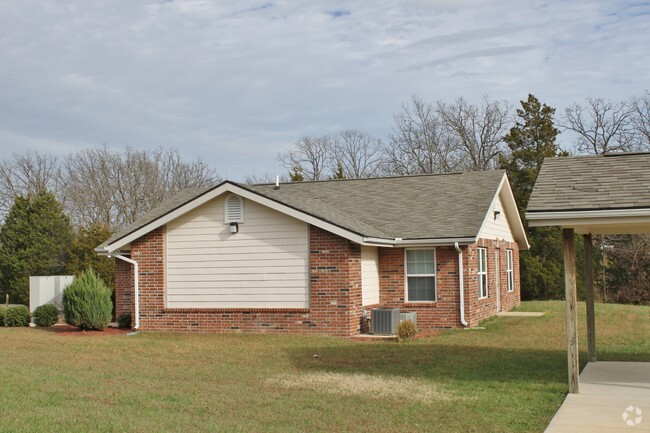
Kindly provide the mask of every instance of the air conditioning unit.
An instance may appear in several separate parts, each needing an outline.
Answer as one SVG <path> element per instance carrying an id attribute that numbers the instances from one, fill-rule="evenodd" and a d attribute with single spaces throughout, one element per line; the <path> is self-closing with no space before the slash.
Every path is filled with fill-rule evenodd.
<path id="1" fill-rule="evenodd" d="M 376 309 L 372 309 L 371 318 L 371 333 L 377 335 L 394 335 L 397 331 L 400 320 L 400 310 L 397 308 L 380 308 Z"/>
<path id="2" fill-rule="evenodd" d="M 406 320 L 407 320 L 411 321 L 417 328 L 416 317 L 416 312 L 407 312 L 405 313 L 400 313 L 400 323 Z"/>

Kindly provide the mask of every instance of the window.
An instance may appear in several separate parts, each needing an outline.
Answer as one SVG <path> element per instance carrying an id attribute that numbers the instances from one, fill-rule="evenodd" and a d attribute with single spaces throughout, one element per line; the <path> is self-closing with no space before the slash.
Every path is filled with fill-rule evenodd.
<path id="1" fill-rule="evenodd" d="M 407 302 L 434 302 L 436 298 L 435 249 L 411 249 L 405 251 L 406 259 L 406 274 L 407 296 Z"/>
<path id="2" fill-rule="evenodd" d="M 514 289 L 514 285 L 513 264 L 513 251 L 510 249 L 506 250 L 506 254 L 507 270 L 506 268 L 507 276 L 507 291 L 511 293 Z"/>
<path id="3" fill-rule="evenodd" d="M 234 195 L 230 195 L 225 201 L 224 208 L 225 222 L 226 224 L 233 223 L 244 223 L 244 209 L 243 200 L 240 196 Z"/>
<path id="4" fill-rule="evenodd" d="M 487 264 L 487 252 L 486 248 L 478 248 L 478 276 L 479 294 L 479 298 L 487 298 L 488 294 Z"/>

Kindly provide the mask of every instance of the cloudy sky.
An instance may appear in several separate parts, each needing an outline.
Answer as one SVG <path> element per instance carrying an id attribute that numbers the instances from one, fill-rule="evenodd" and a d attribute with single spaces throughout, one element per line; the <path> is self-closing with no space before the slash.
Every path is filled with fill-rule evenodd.
<path id="1" fill-rule="evenodd" d="M 174 146 L 187 158 L 201 157 L 224 177 L 239 181 L 245 174 L 281 173 L 275 156 L 302 136 L 332 133 L 345 129 L 359 129 L 383 138 L 390 132 L 393 116 L 414 93 L 428 101 L 451 101 L 460 95 L 475 103 L 484 94 L 516 104 L 530 92 L 547 104 L 561 108 L 592 95 L 620 100 L 650 89 L 650 2 L 606 0 L 491 0 L 335 1 L 85 0 L 0 0 L 0 160 L 21 149 L 61 154 L 104 144 L 119 150 L 129 145 L 137 149 Z"/>

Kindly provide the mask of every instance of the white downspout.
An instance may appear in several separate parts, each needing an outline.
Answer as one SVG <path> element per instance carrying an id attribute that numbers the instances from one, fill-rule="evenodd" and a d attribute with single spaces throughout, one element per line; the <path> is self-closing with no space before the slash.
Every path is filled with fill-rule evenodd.
<path id="1" fill-rule="evenodd" d="M 114 256 L 114 257 L 129 263 L 134 266 L 134 296 L 135 312 L 135 316 L 134 320 L 135 322 L 134 329 L 138 330 L 140 325 L 139 302 L 139 271 L 138 262 L 129 258 L 125 257 L 120 254 L 109 254 L 109 257 Z"/>
<path id="2" fill-rule="evenodd" d="M 455 242 L 454 245 L 455 248 L 458 253 L 458 259 L 459 281 L 459 290 L 460 300 L 459 304 L 460 312 L 460 321 L 463 326 L 467 327 L 469 325 L 465 319 L 464 306 L 464 291 L 463 268 L 463 257 L 462 250 L 459 246 L 459 242 Z"/>

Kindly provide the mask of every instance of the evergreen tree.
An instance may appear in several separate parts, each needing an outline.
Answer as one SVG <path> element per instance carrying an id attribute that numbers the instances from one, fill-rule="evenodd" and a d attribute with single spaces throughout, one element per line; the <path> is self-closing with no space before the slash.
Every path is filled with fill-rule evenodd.
<path id="1" fill-rule="evenodd" d="M 69 256 L 73 231 L 70 221 L 61 204 L 52 193 L 42 190 L 35 193 L 17 197 L 5 220 L 5 224 L 0 232 L 0 288 L 2 295 L 9 294 L 11 303 L 28 305 L 29 301 L 29 276 L 62 275 Z"/>
<path id="2" fill-rule="evenodd" d="M 100 256 L 93 250 L 112 235 L 110 228 L 104 224 L 98 222 L 87 227 L 82 227 L 77 230 L 71 243 L 70 258 L 66 266 L 66 273 L 72 275 L 79 275 L 88 269 L 93 269 L 102 280 L 107 287 L 114 288 L 114 281 L 115 259 L 109 258 L 104 256 Z"/>
<path id="3" fill-rule="evenodd" d="M 556 142 L 559 130 L 555 127 L 553 117 L 556 110 L 542 103 L 533 95 L 529 93 L 527 101 L 521 101 L 522 108 L 517 110 L 517 122 L 504 137 L 504 141 L 512 152 L 509 157 L 500 156 L 500 164 L 502 168 L 506 169 L 512 186 L 516 201 L 522 217 L 529 200 L 535 182 L 542 165 L 544 158 L 563 155 Z"/>
<path id="4" fill-rule="evenodd" d="M 294 166 L 293 171 L 289 173 L 289 175 L 291 182 L 301 182 L 305 180 L 303 175 L 302 173 L 302 169 L 296 166 Z"/>
<path id="5" fill-rule="evenodd" d="M 337 180 L 346 179 L 342 163 L 338 162 L 337 166 L 337 170 L 333 173 L 330 179 Z"/>
<path id="6" fill-rule="evenodd" d="M 559 131 L 554 125 L 553 117 L 556 109 L 543 104 L 533 95 L 529 93 L 527 101 L 521 101 L 522 108 L 517 110 L 517 121 L 515 125 L 503 139 L 511 151 L 509 156 L 500 156 L 500 164 L 507 172 L 522 220 L 525 222 L 524 214 L 534 185 L 545 157 L 564 156 L 556 142 Z M 561 230 L 556 227 L 537 227 L 527 229 L 531 250 L 522 252 L 521 259 L 521 276 L 522 298 L 527 299 L 537 299 L 562 298 L 564 284 L 563 261 L 563 244 Z"/>

